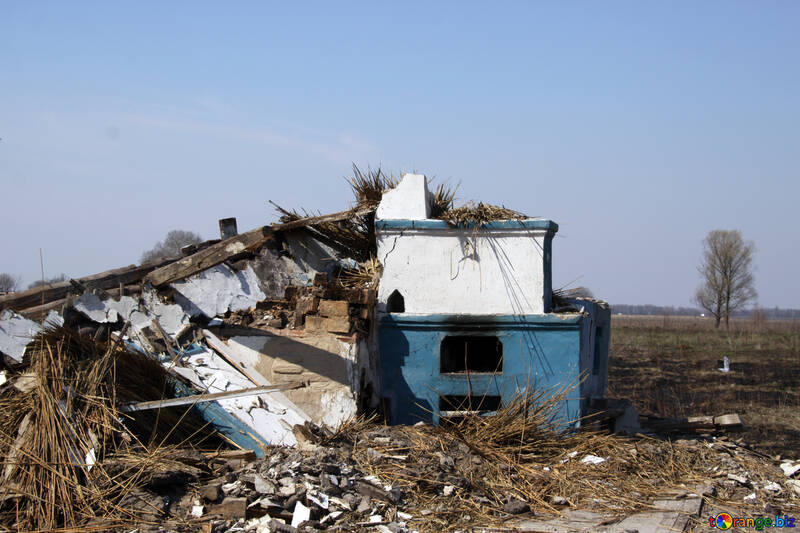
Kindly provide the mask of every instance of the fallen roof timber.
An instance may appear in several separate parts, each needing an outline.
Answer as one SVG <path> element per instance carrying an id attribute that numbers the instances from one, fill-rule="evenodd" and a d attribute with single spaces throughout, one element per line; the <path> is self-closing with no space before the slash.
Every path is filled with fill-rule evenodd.
<path id="1" fill-rule="evenodd" d="M 153 271 L 146 276 L 145 280 L 155 287 L 159 287 L 195 274 L 249 252 L 253 251 L 271 239 L 274 233 L 299 228 L 330 222 L 334 222 L 369 213 L 372 209 L 350 210 L 325 215 L 303 218 L 286 223 L 260 227 L 219 242 L 186 257 Z"/>
<path id="2" fill-rule="evenodd" d="M 69 293 L 77 291 L 71 280 L 46 285 L 23 291 L 0 296 L 0 309 L 10 308 L 16 310 L 20 310 L 42 305 L 65 298 Z M 138 282 L 148 274 L 164 264 L 164 262 L 139 265 L 132 265 L 76 279 L 78 283 L 89 289 L 111 289 L 117 287 L 121 284 L 125 285 Z"/>
<path id="3" fill-rule="evenodd" d="M 122 412 L 131 412 L 169 407 L 206 402 L 223 399 L 231 399 L 260 394 L 269 392 L 273 392 L 296 389 L 306 386 L 303 382 L 289 382 L 276 385 L 249 388 L 238 390 L 207 394 L 198 394 L 169 399 L 141 402 L 124 405 L 118 409 Z"/>

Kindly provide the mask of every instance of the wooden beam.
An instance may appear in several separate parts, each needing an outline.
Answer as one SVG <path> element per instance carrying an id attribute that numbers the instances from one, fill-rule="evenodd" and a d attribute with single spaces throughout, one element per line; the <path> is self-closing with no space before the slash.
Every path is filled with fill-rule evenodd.
<path id="1" fill-rule="evenodd" d="M 0 309 L 10 308 L 16 310 L 26 309 L 45 304 L 65 298 L 70 292 L 74 292 L 73 284 L 69 281 L 63 281 L 23 291 L 0 296 Z M 89 289 L 109 289 L 118 287 L 121 282 L 126 285 L 138 282 L 147 274 L 166 263 L 160 262 L 141 265 L 132 265 L 80 278 L 75 281 Z"/>
<path id="2" fill-rule="evenodd" d="M 18 310 L 19 314 L 31 320 L 38 321 L 46 317 L 52 309 L 61 312 L 64 305 L 69 303 L 70 298 L 68 297 L 44 304 L 24 309 Z"/>
<path id="3" fill-rule="evenodd" d="M 254 368 L 249 368 L 245 369 L 241 356 L 231 349 L 229 345 L 221 340 L 208 330 L 203 330 L 202 332 L 208 346 L 214 350 L 222 358 L 256 385 L 261 386 L 270 386 L 271 384 L 267 379 Z M 278 393 L 276 396 L 280 403 L 294 411 L 298 416 L 307 421 L 312 420 L 303 410 L 284 395 Z"/>
<path id="4" fill-rule="evenodd" d="M 308 226 L 312 226 L 330 222 L 335 222 L 348 219 L 357 216 L 365 215 L 375 211 L 375 208 L 365 208 L 361 209 L 352 209 L 335 213 L 324 215 L 303 218 L 289 222 L 271 226 L 274 231 L 284 231 Z"/>
<path id="5" fill-rule="evenodd" d="M 151 272 L 145 277 L 145 281 L 150 283 L 155 287 L 160 287 L 175 281 L 191 276 L 229 260 L 234 260 L 239 256 L 254 251 L 269 240 L 277 232 L 343 220 L 372 212 L 372 209 L 353 209 L 325 215 L 304 218 L 282 224 L 261 227 L 219 242 L 197 252 Z"/>
<path id="6" fill-rule="evenodd" d="M 290 382 L 277 385 L 257 387 L 217 393 L 191 395 L 182 397 L 161 400 L 140 402 L 125 405 L 118 408 L 122 412 L 132 412 L 177 406 L 212 401 L 222 399 L 230 399 L 265 393 L 296 389 L 306 387 L 306 383 L 296 382 Z"/>
<path id="7" fill-rule="evenodd" d="M 216 351 L 221 357 L 255 385 L 262 386 L 267 386 L 271 385 L 269 381 L 256 370 L 251 368 L 247 369 L 240 363 L 239 358 L 232 354 L 229 346 L 224 342 L 208 330 L 204 329 L 202 332 L 209 347 Z"/>
<path id="8" fill-rule="evenodd" d="M 159 287 L 203 271 L 235 257 L 246 253 L 257 248 L 266 242 L 272 237 L 273 231 L 270 226 L 264 226 L 225 240 L 201 250 L 193 254 L 173 262 L 149 273 L 144 279 L 155 287 Z"/>

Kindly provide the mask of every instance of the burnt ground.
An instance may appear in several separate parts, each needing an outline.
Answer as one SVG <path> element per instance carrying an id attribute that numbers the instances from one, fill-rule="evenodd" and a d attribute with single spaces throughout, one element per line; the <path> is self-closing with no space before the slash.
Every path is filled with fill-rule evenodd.
<path id="1" fill-rule="evenodd" d="M 767 454 L 794 457 L 800 449 L 800 321 L 771 321 L 743 319 L 732 321 L 730 331 L 715 328 L 709 319 L 682 317 L 648 317 L 614 316 L 612 320 L 608 397 L 630 399 L 640 414 L 669 417 L 712 415 L 739 413 L 745 422 L 744 441 Z M 727 373 L 719 372 L 724 356 L 729 356 L 731 370 Z"/>

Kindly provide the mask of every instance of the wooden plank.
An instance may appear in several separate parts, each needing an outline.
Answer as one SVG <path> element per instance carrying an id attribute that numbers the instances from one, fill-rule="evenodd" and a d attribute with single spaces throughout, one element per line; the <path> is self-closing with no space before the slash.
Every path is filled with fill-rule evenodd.
<path id="1" fill-rule="evenodd" d="M 743 427 L 743 422 L 738 414 L 734 413 L 719 416 L 714 418 L 714 424 L 719 427 L 727 429 L 734 428 L 739 428 Z"/>
<path id="2" fill-rule="evenodd" d="M 0 297 L 0 309 L 10 308 L 16 310 L 26 309 L 45 304 L 65 298 L 70 292 L 74 292 L 73 285 L 69 280 L 6 295 Z M 89 289 L 107 289 L 116 288 L 121 283 L 126 285 L 138 282 L 147 274 L 166 263 L 160 262 L 136 266 L 132 265 L 80 278 L 75 281 Z"/>
<path id="3" fill-rule="evenodd" d="M 239 362 L 239 358 L 232 354 L 228 345 L 208 330 L 204 329 L 202 332 L 208 345 L 218 353 L 224 360 L 230 364 L 245 377 L 258 386 L 271 386 L 270 382 L 254 369 L 245 369 L 243 365 Z"/>
<path id="4" fill-rule="evenodd" d="M 271 384 L 266 378 L 253 368 L 249 368 L 245 369 L 243 364 L 240 362 L 241 357 L 234 353 L 226 343 L 209 331 L 204 329 L 202 332 L 208 346 L 221 356 L 222 358 L 256 385 L 261 386 L 270 386 Z M 276 398 L 286 407 L 291 409 L 304 420 L 310 421 L 312 419 L 304 411 L 285 396 L 280 393 L 276 393 Z"/>
<path id="5" fill-rule="evenodd" d="M 122 412 L 132 412 L 177 406 L 218 400 L 221 399 L 230 399 L 272 392 L 296 389 L 307 386 L 303 383 L 297 382 L 289 382 L 281 384 L 270 386 L 257 387 L 217 393 L 203 394 L 199 394 L 161 400 L 149 401 L 133 403 L 122 406 L 118 409 Z"/>
<path id="6" fill-rule="evenodd" d="M 321 216 L 309 217 L 286 223 L 260 227 L 219 242 L 195 253 L 153 271 L 145 277 L 145 281 L 150 283 L 155 287 L 160 287 L 175 281 L 191 276 L 229 260 L 234 260 L 239 256 L 254 251 L 273 237 L 274 233 L 329 222 L 334 222 L 370 213 L 371 209 L 349 210 Z"/>
<path id="7" fill-rule="evenodd" d="M 372 208 L 366 208 L 364 209 L 353 209 L 329 214 L 303 218 L 294 221 L 270 226 L 274 231 L 285 231 L 298 228 L 317 225 L 330 222 L 335 222 L 348 219 L 353 217 L 365 215 L 376 211 Z"/>
<path id="8" fill-rule="evenodd" d="M 266 439 L 259 435 L 248 425 L 227 411 L 217 402 L 208 402 L 191 407 L 206 421 L 210 423 L 218 432 L 231 442 L 242 449 L 251 450 L 260 458 L 265 456 L 264 450 L 269 443 Z M 177 394 L 191 395 L 193 391 L 188 387 L 180 382 L 175 383 Z"/>
<path id="9" fill-rule="evenodd" d="M 270 226 L 264 226 L 220 242 L 151 272 L 145 277 L 145 281 L 150 283 L 155 287 L 159 287 L 195 274 L 246 253 L 260 246 L 272 237 L 273 231 Z"/>
<path id="10" fill-rule="evenodd" d="M 59 299 L 45 304 L 19 310 L 19 314 L 31 320 L 39 321 L 47 316 L 51 310 L 61 312 L 63 306 L 69 302 L 71 298 L 67 298 Z"/>

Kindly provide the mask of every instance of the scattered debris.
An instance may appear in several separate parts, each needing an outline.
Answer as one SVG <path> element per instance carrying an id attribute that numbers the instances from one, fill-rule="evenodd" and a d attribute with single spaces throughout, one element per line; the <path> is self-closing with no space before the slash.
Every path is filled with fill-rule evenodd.
<path id="1" fill-rule="evenodd" d="M 351 181 L 358 205 L 340 213 L 306 216 L 280 208 L 281 222 L 239 234 L 234 219 L 220 220 L 221 238 L 185 248 L 183 258 L 124 268 L 0 296 L 0 347 L 5 368 L 0 373 L 0 525 L 7 530 L 182 531 L 374 531 L 397 533 L 417 531 L 554 531 L 570 520 L 594 531 L 612 522 L 624 530 L 640 530 L 648 520 L 679 531 L 705 507 L 757 512 L 769 505 L 784 511 L 798 508 L 800 461 L 769 461 L 728 436 L 743 425 L 737 414 L 669 420 L 638 416 L 630 404 L 589 395 L 593 413 L 577 428 L 560 417 L 572 389 L 537 390 L 517 386 L 517 396 L 483 410 L 471 404 L 474 380 L 464 368 L 470 396 L 442 399 L 442 424 L 383 426 L 373 414 L 391 406 L 381 394 L 376 332 L 386 314 L 407 315 L 402 294 L 396 301 L 399 307 L 386 311 L 390 298 L 379 297 L 385 266 L 378 251 L 376 215 L 391 213 L 385 196 L 401 204 L 406 193 L 423 200 L 414 207 L 437 231 L 454 232 L 456 226 L 479 227 L 496 220 L 529 220 L 518 212 L 481 203 L 453 208 L 453 191 L 441 186 L 431 196 L 423 175 L 399 181 L 379 171 L 356 172 Z M 573 323 L 576 342 L 585 317 L 605 303 L 563 296 L 564 312 L 541 311 L 557 329 Z M 476 260 L 478 252 L 468 234 L 459 243 L 464 260 Z M 608 426 L 626 434 L 608 434 Z"/>

